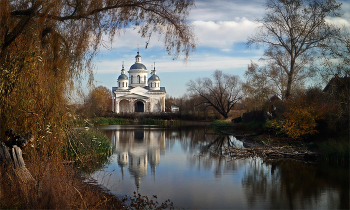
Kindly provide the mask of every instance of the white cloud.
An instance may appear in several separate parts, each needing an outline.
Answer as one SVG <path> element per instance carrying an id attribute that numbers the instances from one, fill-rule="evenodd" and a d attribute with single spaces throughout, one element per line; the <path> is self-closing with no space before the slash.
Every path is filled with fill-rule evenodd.
<path id="1" fill-rule="evenodd" d="M 147 38 L 142 38 L 140 34 L 138 33 L 139 27 L 135 27 L 135 29 L 133 28 L 127 28 L 122 31 L 119 36 L 116 35 L 112 44 L 112 48 L 119 48 L 123 49 L 137 48 L 138 43 L 140 48 L 144 48 L 145 47 L 148 40 Z M 154 34 L 151 38 L 149 47 L 162 47 L 164 46 L 162 40 L 159 39 L 158 34 Z M 109 40 L 107 36 L 104 36 L 103 39 L 105 40 Z"/>
<path id="2" fill-rule="evenodd" d="M 242 18 L 235 21 L 220 21 L 216 22 L 210 21 L 194 21 L 193 23 L 194 27 L 194 31 L 197 37 L 199 42 L 198 47 L 204 46 L 205 47 L 210 47 L 219 48 L 223 50 L 231 47 L 234 43 L 239 42 L 246 42 L 249 35 L 253 34 L 255 29 L 258 25 L 256 23 L 246 19 L 247 18 Z"/>
<path id="3" fill-rule="evenodd" d="M 326 22 L 327 22 L 334 25 L 338 27 L 343 27 L 350 28 L 350 20 L 344 19 L 345 18 L 336 17 L 334 18 L 326 18 Z"/>
<path id="4" fill-rule="evenodd" d="M 233 20 L 238 17 L 244 17 L 248 19 L 253 21 L 257 18 L 259 18 L 263 15 L 264 11 L 263 3 L 265 3 L 265 0 L 251 0 L 248 2 L 245 0 L 217 0 L 213 1 L 211 0 L 207 1 L 203 0 L 197 0 L 195 4 L 197 7 L 190 11 L 189 20 L 218 21 L 229 21 Z"/>

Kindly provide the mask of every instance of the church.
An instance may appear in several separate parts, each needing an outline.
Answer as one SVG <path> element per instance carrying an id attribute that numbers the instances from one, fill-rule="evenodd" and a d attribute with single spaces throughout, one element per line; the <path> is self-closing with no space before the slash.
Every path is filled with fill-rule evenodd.
<path id="1" fill-rule="evenodd" d="M 116 113 L 132 113 L 136 112 L 141 113 L 157 113 L 165 111 L 165 96 L 166 94 L 165 87 L 160 87 L 160 79 L 156 72 L 155 66 L 151 73 L 150 77 L 148 79 L 148 71 L 145 65 L 141 61 L 141 57 L 138 51 L 135 57 L 135 62 L 130 68 L 128 72 L 129 77 L 125 73 L 124 64 L 122 65 L 122 69 L 117 81 L 117 87 L 112 87 L 113 100 L 112 101 L 112 111 Z"/>

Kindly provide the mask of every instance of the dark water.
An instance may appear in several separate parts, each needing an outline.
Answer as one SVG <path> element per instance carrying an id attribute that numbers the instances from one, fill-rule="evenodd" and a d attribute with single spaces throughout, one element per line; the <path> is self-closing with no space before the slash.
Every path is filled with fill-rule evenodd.
<path id="1" fill-rule="evenodd" d="M 108 165 L 102 170 L 96 172 L 90 175 L 116 195 L 132 195 L 134 191 L 147 196 L 157 195 L 159 203 L 169 198 L 177 207 L 195 209 L 349 209 L 349 167 L 340 167 L 324 164 L 314 164 L 283 160 L 266 162 L 259 158 L 254 158 L 239 160 L 233 160 L 229 157 L 221 156 L 222 148 L 228 146 L 243 147 L 242 143 L 232 136 L 221 136 L 205 133 L 212 132 L 199 127 L 165 129 L 155 126 L 100 126 L 110 138 L 114 153 Z"/>

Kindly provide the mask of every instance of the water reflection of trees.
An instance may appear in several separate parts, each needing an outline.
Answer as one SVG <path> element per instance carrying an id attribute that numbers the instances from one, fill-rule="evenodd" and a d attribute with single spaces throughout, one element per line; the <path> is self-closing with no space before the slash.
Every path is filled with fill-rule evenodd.
<path id="1" fill-rule="evenodd" d="M 220 136 L 205 133 L 205 130 L 194 130 L 182 130 L 173 138 L 167 136 L 167 138 L 180 141 L 182 149 L 188 153 L 188 160 L 191 167 L 200 170 L 213 171 L 216 178 L 220 177 L 224 174 L 236 172 L 240 167 L 245 168 L 244 176 L 242 179 L 242 184 L 245 192 L 248 205 L 252 208 L 261 208 L 263 202 L 266 209 L 274 208 L 305 209 L 324 207 L 331 209 L 349 209 L 349 167 L 338 167 L 334 168 L 318 164 L 309 164 L 287 160 L 266 163 L 261 159 L 232 160 L 224 157 L 224 147 L 243 147 L 242 143 L 231 136 Z"/>
<path id="2" fill-rule="evenodd" d="M 330 209 L 349 209 L 349 173 L 348 169 L 342 168 L 336 168 L 325 170 L 325 166 L 307 164 L 299 162 L 287 160 L 281 160 L 276 162 L 264 163 L 258 160 L 251 163 L 246 169 L 242 183 L 246 196 L 249 207 L 254 208 L 261 207 L 261 203 L 265 203 L 265 208 L 272 209 L 278 208 L 299 209 L 313 209 L 321 207 L 326 207 Z M 334 174 L 337 174 L 335 178 Z"/>
<path id="3" fill-rule="evenodd" d="M 188 161 L 191 167 L 196 168 L 199 170 L 203 170 L 207 171 L 211 170 L 214 172 L 214 176 L 217 178 L 221 177 L 224 173 L 233 173 L 241 165 L 245 164 L 245 160 L 237 161 L 233 160 L 224 156 L 225 147 L 234 147 L 239 148 L 243 146 L 242 143 L 232 136 L 214 135 L 204 135 L 205 141 L 198 141 L 196 148 L 197 153 L 193 155 L 188 155 Z"/>

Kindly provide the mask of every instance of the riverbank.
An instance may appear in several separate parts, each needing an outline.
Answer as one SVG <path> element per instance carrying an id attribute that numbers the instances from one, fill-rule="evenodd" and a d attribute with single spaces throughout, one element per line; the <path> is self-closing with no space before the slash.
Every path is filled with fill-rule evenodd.
<path id="1" fill-rule="evenodd" d="M 294 146 L 286 144 L 274 145 L 270 144 L 269 141 L 274 141 L 271 139 L 266 139 L 262 140 L 262 135 L 250 134 L 238 135 L 234 133 L 227 131 L 223 130 L 220 132 L 240 137 L 243 144 L 244 148 L 225 148 L 225 152 L 224 154 L 234 159 L 241 158 L 260 157 L 264 159 L 284 159 L 282 158 L 301 160 L 314 160 L 320 156 L 319 154 L 313 151 L 308 150 L 305 146 Z M 258 138 L 260 140 L 256 140 L 254 137 Z"/>
<path id="2" fill-rule="evenodd" d="M 349 142 L 340 138 L 338 141 L 332 140 L 316 142 L 308 141 L 310 142 L 296 141 L 290 138 L 284 138 L 272 136 L 261 131 L 257 133 L 249 132 L 245 134 L 242 132 L 237 133 L 229 130 L 221 130 L 218 132 L 234 136 L 241 140 L 245 148 L 226 148 L 226 155 L 235 158 L 245 158 L 258 156 L 264 159 L 291 159 L 307 161 L 321 161 L 334 162 L 338 164 L 349 164 Z"/>
<path id="3" fill-rule="evenodd" d="M 127 119 L 121 118 L 110 118 L 98 117 L 98 118 L 79 120 L 75 120 L 75 124 L 80 127 L 89 127 L 103 125 L 151 125 L 172 126 L 209 126 L 211 122 L 212 121 L 200 120 L 184 120 L 168 119 L 170 120 L 164 119 L 155 119 L 146 117 L 144 118 Z"/>

